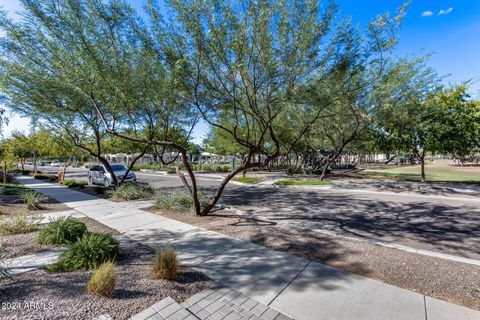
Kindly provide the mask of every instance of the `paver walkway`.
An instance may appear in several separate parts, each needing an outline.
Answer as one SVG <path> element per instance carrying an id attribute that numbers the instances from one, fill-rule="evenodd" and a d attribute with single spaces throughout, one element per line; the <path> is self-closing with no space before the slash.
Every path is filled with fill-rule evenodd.
<path id="1" fill-rule="evenodd" d="M 35 254 L 18 257 L 5 260 L 4 264 L 7 269 L 12 275 L 34 270 L 41 268 L 46 265 L 51 264 L 56 262 L 60 253 L 60 249 L 51 250 Z"/>
<path id="2" fill-rule="evenodd" d="M 131 320 L 143 320 L 164 319 L 193 320 L 197 319 L 204 320 L 223 320 L 288 320 L 290 318 L 276 310 L 241 293 L 233 289 L 221 285 L 201 291 L 180 304 L 176 303 L 173 299 L 169 297 L 155 304 L 149 308 L 131 318 Z"/>
<path id="3" fill-rule="evenodd" d="M 19 181 L 34 189 L 62 202 L 79 212 L 84 214 L 124 233 L 125 236 L 155 248 L 173 245 L 177 250 L 179 258 L 182 263 L 205 273 L 217 281 L 248 296 L 257 301 L 295 319 L 329 319 L 408 320 L 445 320 L 449 319 L 464 320 L 480 319 L 480 312 L 449 303 L 340 270 L 299 257 L 258 246 L 207 230 L 142 211 L 133 205 L 126 203 L 116 203 L 101 199 L 59 186 L 41 182 L 28 177 L 22 177 Z"/>

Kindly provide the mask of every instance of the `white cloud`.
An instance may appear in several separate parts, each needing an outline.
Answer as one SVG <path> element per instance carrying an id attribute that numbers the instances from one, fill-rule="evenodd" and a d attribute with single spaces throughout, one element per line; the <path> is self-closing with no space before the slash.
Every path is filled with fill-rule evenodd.
<path id="1" fill-rule="evenodd" d="M 421 12 L 423 13 L 421 15 L 424 17 L 429 17 L 433 15 L 433 12 L 428 10 L 428 11 Z"/>
<path id="2" fill-rule="evenodd" d="M 444 15 L 449 14 L 453 11 L 453 7 L 451 7 L 445 10 L 443 10 L 443 9 L 439 11 L 438 15 Z"/>

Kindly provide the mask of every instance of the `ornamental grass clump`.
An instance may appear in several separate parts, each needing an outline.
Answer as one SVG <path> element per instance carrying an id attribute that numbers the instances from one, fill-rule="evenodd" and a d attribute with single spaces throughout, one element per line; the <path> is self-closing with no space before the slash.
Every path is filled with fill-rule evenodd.
<path id="1" fill-rule="evenodd" d="M 178 269 L 178 263 L 176 253 L 174 249 L 170 247 L 157 251 L 153 267 L 153 272 L 156 277 L 162 279 L 171 280 L 176 278 Z"/>
<path id="2" fill-rule="evenodd" d="M 117 188 L 111 192 L 113 198 L 122 200 L 126 201 L 135 200 L 139 199 L 146 198 L 153 195 L 154 191 L 152 187 L 147 184 L 133 183 L 124 183 Z"/>
<path id="3" fill-rule="evenodd" d="M 87 232 L 75 242 L 67 245 L 66 249 L 60 256 L 58 262 L 47 267 L 48 271 L 56 272 L 82 270 L 89 270 L 94 269 L 104 262 L 109 261 L 114 261 L 118 253 L 118 241 L 108 234 L 90 233 Z"/>
<path id="4" fill-rule="evenodd" d="M 39 192 L 28 190 L 29 191 L 25 191 L 20 194 L 20 197 L 27 206 L 29 210 L 36 210 L 41 209 L 41 208 L 40 204 L 48 199 L 47 198 L 47 197 Z"/>
<path id="5" fill-rule="evenodd" d="M 60 217 L 57 219 L 50 219 L 50 222 L 46 228 L 41 231 L 38 237 L 38 243 L 43 245 L 54 244 L 68 244 L 74 242 L 79 238 L 83 236 L 87 230 L 86 225 L 82 222 L 74 218 L 70 217 Z"/>
<path id="6" fill-rule="evenodd" d="M 116 284 L 117 280 L 117 276 L 115 268 L 115 263 L 111 261 L 106 261 L 99 266 L 93 273 L 92 276 L 87 285 L 87 291 L 89 294 L 93 294 L 107 297 L 111 297 L 115 289 Z"/>

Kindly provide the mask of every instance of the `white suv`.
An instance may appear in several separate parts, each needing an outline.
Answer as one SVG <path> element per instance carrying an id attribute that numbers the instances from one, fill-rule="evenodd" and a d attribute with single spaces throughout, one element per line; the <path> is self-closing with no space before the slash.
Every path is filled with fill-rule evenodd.
<path id="1" fill-rule="evenodd" d="M 89 169 L 88 174 L 88 178 L 89 184 L 95 184 L 104 185 L 105 187 L 109 187 L 113 185 L 113 180 L 111 176 L 102 164 L 95 164 Z M 110 165 L 119 183 L 123 178 L 126 173 L 127 169 L 123 164 L 118 164 L 114 163 Z M 127 182 L 136 182 L 136 176 L 134 172 L 130 171 L 124 181 Z"/>

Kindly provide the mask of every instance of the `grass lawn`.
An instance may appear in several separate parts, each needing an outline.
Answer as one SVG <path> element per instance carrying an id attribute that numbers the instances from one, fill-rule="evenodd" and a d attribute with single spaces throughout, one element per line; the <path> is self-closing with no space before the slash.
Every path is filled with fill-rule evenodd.
<path id="1" fill-rule="evenodd" d="M 255 177 L 238 177 L 233 179 L 234 181 L 244 183 L 256 183 L 260 181 L 262 179 Z"/>
<path id="2" fill-rule="evenodd" d="M 330 185 L 334 184 L 332 182 L 318 179 L 304 179 L 300 180 L 296 179 L 283 179 L 274 182 L 275 185 Z"/>
<path id="3" fill-rule="evenodd" d="M 445 165 L 427 165 L 425 169 L 427 181 L 436 182 L 459 182 L 480 183 L 480 167 L 465 167 Z M 385 168 L 367 169 L 363 171 L 363 174 L 372 178 L 380 178 L 404 181 L 421 181 L 421 175 L 419 164 L 414 166 L 408 166 Z"/>

